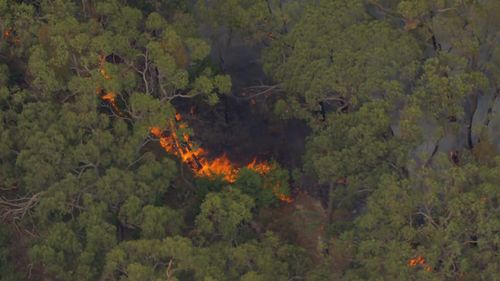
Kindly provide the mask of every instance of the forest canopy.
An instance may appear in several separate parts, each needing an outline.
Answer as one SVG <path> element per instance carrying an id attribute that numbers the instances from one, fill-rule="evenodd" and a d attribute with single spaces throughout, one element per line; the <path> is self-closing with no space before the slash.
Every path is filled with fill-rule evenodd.
<path id="1" fill-rule="evenodd" d="M 500 269 L 500 0 L 297 0 L 0 0 L 0 280 L 89 280 L 154 281 L 215 280 L 270 281 L 312 280 L 499 280 Z"/>

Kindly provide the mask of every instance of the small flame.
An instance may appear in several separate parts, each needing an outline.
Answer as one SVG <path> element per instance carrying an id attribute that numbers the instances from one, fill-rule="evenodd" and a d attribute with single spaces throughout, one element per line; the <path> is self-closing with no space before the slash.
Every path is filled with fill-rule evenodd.
<path id="1" fill-rule="evenodd" d="M 150 129 L 151 134 L 156 137 L 161 136 L 162 133 L 160 128 L 156 127 L 154 127 Z"/>
<path id="2" fill-rule="evenodd" d="M 2 34 L 2 38 L 9 42 L 14 43 L 16 46 L 20 46 L 21 41 L 19 37 L 20 36 L 13 36 L 13 29 L 11 28 L 7 28 Z"/>
<path id="3" fill-rule="evenodd" d="M 117 94 L 115 92 L 111 91 L 107 91 L 103 89 L 97 87 L 96 92 L 100 97 L 102 100 L 108 102 L 111 106 L 114 112 L 120 116 L 122 115 L 121 112 L 118 107 L 116 101 Z"/>
<path id="4" fill-rule="evenodd" d="M 109 103 L 115 113 L 121 116 L 122 114 L 117 105 L 116 100 L 117 95 L 115 92 L 111 91 L 107 91 L 99 87 L 96 89 L 96 93 L 101 96 L 99 97 L 103 100 Z M 102 76 L 103 76 L 105 80 L 110 80 L 112 79 L 110 75 L 107 72 L 104 67 L 105 60 L 105 56 L 101 53 L 99 56 L 99 71 Z"/>
<path id="5" fill-rule="evenodd" d="M 288 203 L 293 203 L 293 198 L 281 192 L 281 184 L 279 183 L 275 183 L 272 187 L 272 191 L 273 193 L 280 201 Z"/>
<path id="6" fill-rule="evenodd" d="M 11 36 L 12 29 L 10 28 L 6 29 L 3 33 L 3 38 L 7 39 L 8 38 Z"/>
<path id="7" fill-rule="evenodd" d="M 116 94 L 114 92 L 110 91 L 111 92 L 106 92 L 101 98 L 105 101 L 109 102 L 113 104 L 115 104 L 116 96 Z"/>
<path id="8" fill-rule="evenodd" d="M 268 163 L 264 162 L 257 163 L 256 159 L 254 157 L 253 161 L 246 166 L 247 168 L 256 172 L 260 174 L 266 174 L 270 172 L 272 168 Z"/>
<path id="9" fill-rule="evenodd" d="M 109 75 L 104 67 L 105 61 L 105 56 L 102 54 L 100 54 L 99 57 L 99 71 L 104 78 L 106 80 L 110 80 L 112 79 L 110 75 Z"/>
<path id="10" fill-rule="evenodd" d="M 290 203 L 288 204 L 293 203 L 293 198 L 287 195 L 283 194 L 277 194 L 278 199 L 283 202 Z"/>
<path id="11" fill-rule="evenodd" d="M 415 258 L 413 258 L 409 260 L 407 264 L 408 264 L 409 267 L 415 267 L 419 266 L 423 267 L 425 271 L 429 272 L 433 271 L 432 270 L 431 266 L 427 264 L 425 258 L 422 256 L 418 256 Z"/>

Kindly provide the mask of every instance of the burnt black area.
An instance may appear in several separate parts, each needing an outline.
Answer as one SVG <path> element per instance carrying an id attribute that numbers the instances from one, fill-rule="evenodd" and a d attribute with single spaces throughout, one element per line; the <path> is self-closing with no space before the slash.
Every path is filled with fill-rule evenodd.
<path id="1" fill-rule="evenodd" d="M 209 152 L 209 157 L 217 157 L 224 154 L 233 162 L 240 165 L 244 165 L 256 158 L 261 161 L 275 160 L 283 167 L 290 169 L 301 167 L 301 158 L 304 154 L 305 138 L 309 133 L 309 129 L 304 121 L 295 119 L 285 120 L 279 118 L 273 114 L 273 101 L 279 93 L 272 93 L 252 99 L 244 94 L 249 87 L 274 84 L 264 73 L 260 59 L 263 45 L 249 45 L 243 39 L 233 38 L 228 45 L 227 30 L 221 30 L 217 40 L 213 40 L 211 58 L 214 65 L 218 65 L 220 72 L 231 76 L 233 88 L 230 95 L 220 95 L 220 102 L 215 106 L 209 106 L 203 100 L 195 99 L 175 99 L 173 103 L 178 112 L 182 114 L 184 119 L 195 132 L 194 141 Z"/>
<path id="2" fill-rule="evenodd" d="M 309 130 L 304 121 L 292 119 L 288 120 L 282 120 L 272 114 L 265 100 L 254 102 L 247 100 L 241 100 L 233 96 L 223 97 L 217 106 L 211 107 L 203 103 L 192 100 L 180 100 L 175 102 L 176 110 L 182 114 L 183 118 L 195 132 L 194 141 L 209 152 L 209 157 L 215 157 L 225 154 L 231 161 L 244 166 L 255 158 L 260 161 L 276 160 L 281 166 L 291 169 L 301 167 L 301 158 L 304 153 L 305 137 L 309 134 Z"/>

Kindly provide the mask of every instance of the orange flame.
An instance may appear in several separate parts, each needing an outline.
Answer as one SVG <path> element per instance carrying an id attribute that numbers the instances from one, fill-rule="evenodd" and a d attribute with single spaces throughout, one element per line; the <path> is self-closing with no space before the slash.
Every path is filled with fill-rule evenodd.
<path id="1" fill-rule="evenodd" d="M 206 156 L 206 151 L 201 148 L 194 148 L 188 134 L 182 134 L 182 141 L 178 137 L 176 123 L 181 130 L 187 127 L 186 123 L 181 122 L 182 118 L 181 114 L 175 113 L 175 124 L 173 119 L 169 121 L 169 126 L 170 134 L 165 135 L 159 127 L 154 127 L 150 128 L 150 132 L 154 137 L 158 138 L 161 146 L 165 151 L 178 157 L 181 161 L 189 166 L 196 176 L 201 177 L 221 177 L 229 183 L 235 183 L 240 169 L 229 160 L 225 154 L 210 161 Z M 101 99 L 109 103 L 118 115 L 122 115 L 116 103 L 116 93 L 112 91 L 107 91 L 98 87 L 96 90 Z M 258 163 L 255 159 L 245 167 L 262 175 L 268 173 L 273 169 L 269 163 L 263 162 Z M 105 80 L 110 80 L 111 76 L 106 71 L 104 67 L 105 59 L 105 55 L 99 54 L 99 71 Z M 279 192 L 279 186 L 275 186 L 272 191 L 278 199 L 284 202 L 292 203 L 293 199 L 289 196 Z M 192 108 L 191 113 L 195 111 Z"/>
<path id="2" fill-rule="evenodd" d="M 260 174 L 266 174 L 270 172 L 272 168 L 268 163 L 263 162 L 257 163 L 256 159 L 255 159 L 245 167 L 256 172 Z"/>
<path id="3" fill-rule="evenodd" d="M 221 177 L 229 183 L 234 183 L 237 179 L 240 168 L 229 160 L 225 154 L 212 160 L 208 159 L 206 151 L 202 148 L 194 148 L 188 134 L 183 134 L 181 142 L 177 132 L 177 127 L 184 128 L 188 125 L 179 122 L 183 117 L 177 112 L 175 118 L 177 124 L 172 120 L 169 121 L 169 134 L 164 134 L 160 128 L 154 127 L 150 129 L 150 133 L 155 137 L 159 139 L 160 144 L 165 151 L 178 157 L 184 163 L 189 166 L 196 176 L 201 177 Z M 273 169 L 272 165 L 266 162 L 259 162 L 255 159 L 245 167 L 262 175 L 269 173 Z M 279 186 L 274 186 L 273 192 L 279 200 L 289 203 L 293 203 L 293 199 L 289 196 L 279 192 Z"/>
<path id="4" fill-rule="evenodd" d="M 151 134 L 160 140 L 160 144 L 166 152 L 176 155 L 181 161 L 189 166 L 197 176 L 213 177 L 217 176 L 221 176 L 227 181 L 232 183 L 236 181 L 238 171 L 226 156 L 224 155 L 212 160 L 206 159 L 206 151 L 201 148 L 194 148 L 188 134 L 183 134 L 182 140 L 180 140 L 173 120 L 170 120 L 169 124 L 170 134 L 166 135 L 162 134 L 162 130 L 158 127 L 154 127 L 150 129 Z M 178 113 L 175 116 L 175 120 L 180 121 L 182 116 Z M 182 123 L 179 127 L 186 127 Z"/>
<path id="5" fill-rule="evenodd" d="M 107 91 L 99 87 L 96 89 L 96 93 L 101 96 L 99 97 L 103 100 L 109 103 L 115 113 L 121 116 L 121 112 L 118 107 L 116 101 L 117 94 L 115 92 L 111 91 Z M 105 56 L 101 53 L 99 56 L 99 70 L 100 74 L 104 77 L 105 80 L 110 80 L 112 79 L 110 75 L 107 72 L 104 67 L 105 60 Z"/>
<path id="6" fill-rule="evenodd" d="M 407 264 L 408 264 L 409 267 L 415 267 L 419 266 L 423 267 L 425 271 L 429 272 L 433 271 L 432 270 L 431 266 L 427 264 L 425 258 L 422 256 L 418 256 L 415 258 L 413 258 L 409 260 Z"/>
<path id="7" fill-rule="evenodd" d="M 111 92 L 107 92 L 102 96 L 101 97 L 104 101 L 111 102 L 109 103 L 115 104 L 116 94 L 114 92 L 110 91 Z"/>
<path id="8" fill-rule="evenodd" d="M 111 106 L 114 112 L 120 116 L 122 115 L 116 102 L 116 98 L 117 96 L 115 92 L 111 91 L 107 91 L 98 87 L 96 90 L 96 92 L 100 97 L 102 100 L 108 102 Z"/>
<path id="9" fill-rule="evenodd" d="M 281 183 L 277 182 L 279 183 L 275 183 L 271 186 L 272 192 L 280 201 L 288 203 L 293 203 L 293 198 L 281 192 Z M 265 169 L 267 169 L 266 167 Z"/>

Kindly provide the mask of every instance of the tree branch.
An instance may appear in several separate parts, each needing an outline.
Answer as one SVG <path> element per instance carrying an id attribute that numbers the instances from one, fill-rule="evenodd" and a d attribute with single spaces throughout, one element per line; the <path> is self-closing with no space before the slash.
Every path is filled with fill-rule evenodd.
<path id="1" fill-rule="evenodd" d="M 263 90 L 249 96 L 242 97 L 238 97 L 241 99 L 245 99 L 246 100 L 254 98 L 259 96 L 264 95 L 268 93 L 274 91 L 272 90 L 277 90 L 278 92 L 285 91 L 281 88 L 281 84 L 277 84 L 275 85 L 270 86 L 268 85 L 254 86 L 243 89 L 246 90 L 250 90 L 259 89 L 263 89 Z"/>
<path id="2" fill-rule="evenodd" d="M 13 199 L 8 199 L 0 195 L 0 212 L 2 220 L 7 221 L 7 220 L 14 221 L 19 221 L 23 219 L 27 213 L 28 213 L 36 206 L 39 201 L 39 197 L 45 192 L 38 192 L 30 197 L 26 197 Z"/>

